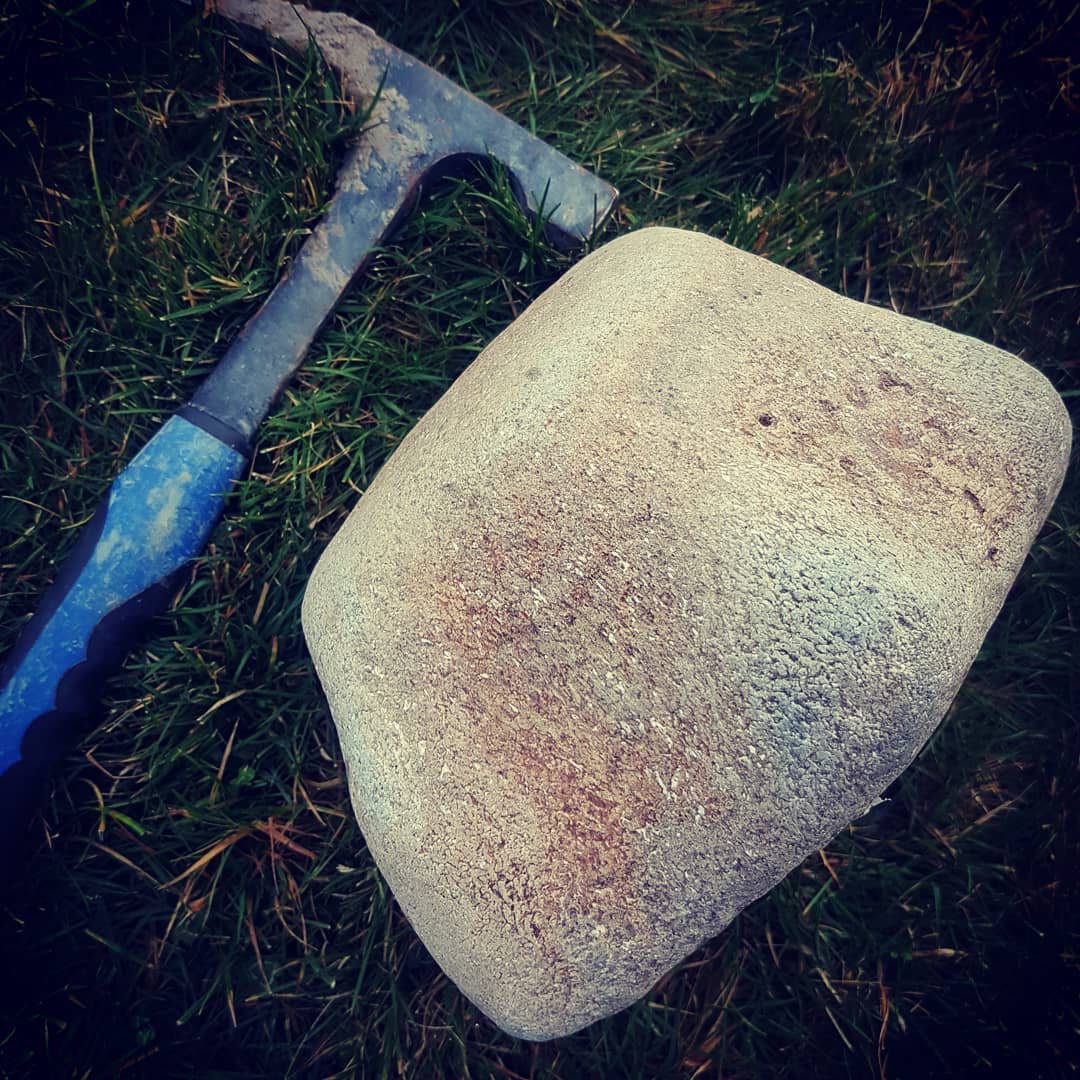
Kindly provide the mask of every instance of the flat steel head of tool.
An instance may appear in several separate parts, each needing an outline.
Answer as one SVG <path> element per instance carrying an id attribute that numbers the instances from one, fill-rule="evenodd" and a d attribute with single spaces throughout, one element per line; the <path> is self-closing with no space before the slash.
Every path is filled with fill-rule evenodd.
<path id="1" fill-rule="evenodd" d="M 212 9 L 236 23 L 302 53 L 314 46 L 341 80 L 343 92 L 365 109 L 368 121 L 338 174 L 336 190 L 321 220 L 291 264 L 287 274 L 191 399 L 190 418 L 220 437 L 246 447 L 262 419 L 301 362 L 317 332 L 352 279 L 414 203 L 423 183 L 469 160 L 494 159 L 506 167 L 514 193 L 525 212 L 541 217 L 551 241 L 567 251 L 583 244 L 609 214 L 619 193 L 612 187 L 432 69 L 378 37 L 371 29 L 343 14 L 316 11 L 280 0 L 210 0 Z"/>
<path id="2" fill-rule="evenodd" d="M 431 68 L 380 38 L 368 27 L 341 13 L 316 11 L 279 0 L 212 0 L 212 10 L 300 52 L 314 45 L 341 80 L 344 92 L 358 104 L 375 101 L 369 124 L 338 178 L 339 188 L 365 194 L 387 172 L 405 178 L 410 191 L 435 170 L 442 171 L 462 159 L 491 158 L 506 166 L 517 198 L 527 212 L 543 215 L 551 241 L 567 251 L 584 243 L 612 209 L 619 193 L 611 186 Z"/>

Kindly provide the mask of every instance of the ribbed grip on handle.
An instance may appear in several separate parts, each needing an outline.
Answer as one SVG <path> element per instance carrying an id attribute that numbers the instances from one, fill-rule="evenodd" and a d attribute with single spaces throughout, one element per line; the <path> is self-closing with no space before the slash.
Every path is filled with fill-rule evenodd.
<path id="1" fill-rule="evenodd" d="M 93 713 L 104 677 L 118 666 L 146 620 L 166 605 L 176 573 L 202 551 L 223 510 L 224 497 L 245 469 L 247 457 L 181 416 L 171 417 L 115 480 L 5 664 L 0 683 L 0 850 L 16 847 L 32 807 L 34 792 L 50 768 L 79 735 L 86 717 Z"/>

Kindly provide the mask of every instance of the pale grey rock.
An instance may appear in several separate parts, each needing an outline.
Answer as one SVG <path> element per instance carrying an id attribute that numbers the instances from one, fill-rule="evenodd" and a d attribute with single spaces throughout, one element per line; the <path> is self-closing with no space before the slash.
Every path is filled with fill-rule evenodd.
<path id="1" fill-rule="evenodd" d="M 455 983 L 502 1028 L 533 1040 L 566 1034 L 625 1006 L 866 808 L 907 765 L 945 714 L 1062 482 L 1071 436 L 1066 410 L 1046 379 L 1016 357 L 968 337 L 843 298 L 780 267 L 700 234 L 653 228 L 618 239 L 580 262 L 485 350 L 399 447 L 319 561 L 304 600 L 304 629 L 341 738 L 355 810 L 371 851 L 417 933 Z"/>

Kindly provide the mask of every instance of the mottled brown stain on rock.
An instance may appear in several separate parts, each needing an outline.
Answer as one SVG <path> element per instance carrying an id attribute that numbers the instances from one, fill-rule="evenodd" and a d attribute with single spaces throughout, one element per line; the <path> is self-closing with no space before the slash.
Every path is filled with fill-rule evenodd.
<path id="1" fill-rule="evenodd" d="M 873 493 L 880 504 L 906 514 L 949 513 L 943 501 L 951 500 L 967 513 L 968 526 L 977 526 L 978 534 L 992 543 L 1013 518 L 1003 504 L 987 517 L 988 507 L 969 485 L 973 474 L 985 482 L 981 486 L 1010 491 L 1015 486 L 1008 474 L 1009 464 L 991 428 L 973 429 L 961 406 L 942 399 L 935 387 L 899 377 L 893 370 L 856 369 L 856 373 L 845 375 L 846 385 L 840 386 L 842 405 L 830 399 L 815 399 L 821 411 L 804 422 L 801 414 L 788 411 L 782 424 L 771 412 L 758 412 L 762 402 L 751 395 L 734 403 L 740 432 L 755 438 L 754 450 L 775 460 L 817 465 L 829 474 L 846 473 Z M 968 553 L 981 542 L 950 515 L 948 530 L 943 531 L 942 542 Z M 756 416 L 758 426 L 770 429 L 758 435 L 749 419 Z"/>
<path id="2" fill-rule="evenodd" d="M 679 705 L 664 663 L 674 654 L 706 668 L 715 661 L 695 636 L 686 608 L 694 598 L 675 596 L 669 568 L 687 542 L 670 519 L 626 485 L 624 466 L 614 471 L 608 462 L 629 460 L 594 442 L 586 451 L 568 455 L 591 462 L 590 475 L 553 465 L 547 483 L 528 500 L 517 495 L 528 479 L 512 473 L 500 478 L 481 513 L 484 529 L 445 537 L 454 556 L 436 565 L 415 564 L 410 573 L 415 604 L 432 612 L 427 633 L 448 664 L 440 696 L 453 701 L 465 744 L 528 803 L 544 836 L 545 863 L 531 871 L 530 923 L 553 957 L 560 955 L 567 924 L 584 915 L 624 936 L 648 933 L 650 918 L 640 902 L 649 882 L 647 833 L 666 813 L 671 784 L 713 821 L 729 807 L 710 772 L 707 732 L 718 728 L 693 711 L 680 726 L 658 723 Z M 574 512 L 559 504 L 559 492 L 586 490 L 595 496 Z M 610 439 L 625 446 L 631 435 L 613 430 Z"/>

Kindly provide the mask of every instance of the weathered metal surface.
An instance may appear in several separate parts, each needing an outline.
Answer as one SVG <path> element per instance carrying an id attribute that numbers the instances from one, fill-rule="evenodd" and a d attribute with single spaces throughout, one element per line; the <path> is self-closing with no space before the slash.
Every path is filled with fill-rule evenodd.
<path id="1" fill-rule="evenodd" d="M 216 0 L 215 11 L 300 52 L 315 44 L 328 65 L 340 75 L 344 91 L 361 107 L 371 107 L 370 119 L 359 142 L 350 151 L 339 175 L 337 190 L 322 220 L 296 257 L 293 266 L 191 400 L 194 405 L 249 438 L 307 352 L 313 338 L 352 279 L 413 204 L 424 182 L 472 159 L 491 158 L 505 166 L 524 209 L 543 214 L 551 240 L 567 250 L 584 242 L 609 213 L 618 194 L 615 189 L 423 63 L 378 37 L 370 28 L 343 14 L 314 11 L 277 0 Z"/>

